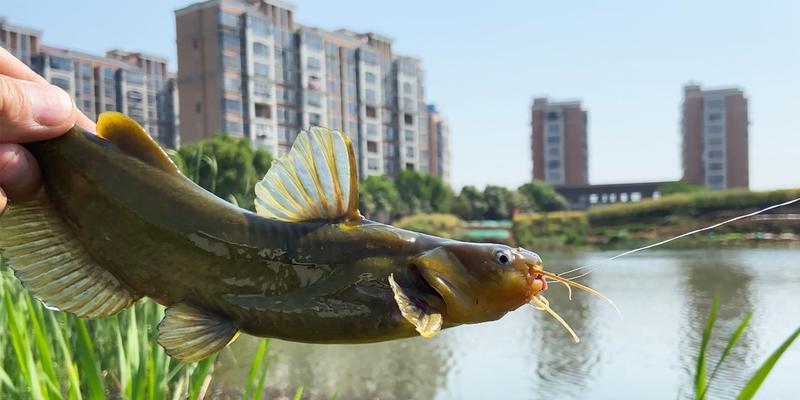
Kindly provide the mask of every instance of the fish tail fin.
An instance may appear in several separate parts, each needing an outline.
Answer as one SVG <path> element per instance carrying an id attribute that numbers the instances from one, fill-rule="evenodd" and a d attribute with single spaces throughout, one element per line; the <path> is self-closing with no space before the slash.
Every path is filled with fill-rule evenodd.
<path id="1" fill-rule="evenodd" d="M 10 204 L 0 218 L 0 252 L 23 285 L 36 297 L 49 306 L 72 313 L 80 317 L 99 318 L 112 315 L 128 307 L 137 299 L 115 276 L 95 263 L 44 195 L 40 193 L 36 199 L 21 203 Z"/>

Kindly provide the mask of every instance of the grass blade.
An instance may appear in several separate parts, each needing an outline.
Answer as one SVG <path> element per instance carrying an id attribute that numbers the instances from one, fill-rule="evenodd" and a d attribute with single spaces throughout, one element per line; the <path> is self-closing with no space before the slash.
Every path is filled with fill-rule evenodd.
<path id="1" fill-rule="evenodd" d="M 734 346 L 741 337 L 745 329 L 749 323 L 752 317 L 752 312 L 748 312 L 745 317 L 731 336 L 723 352 L 708 379 L 708 383 L 699 398 L 700 400 L 704 399 L 708 389 L 711 385 L 719 369 L 727 357 Z"/>
<path id="2" fill-rule="evenodd" d="M 89 398 L 94 399 L 105 399 L 104 385 L 99 363 L 94 348 L 93 343 L 85 322 L 81 319 L 75 319 L 78 332 L 78 355 L 80 370 L 84 372 L 84 381 L 87 385 Z"/>
<path id="3" fill-rule="evenodd" d="M 709 318 L 705 327 L 703 333 L 700 349 L 698 356 L 695 380 L 695 399 L 701 399 L 701 396 L 705 391 L 707 385 L 706 372 L 706 358 L 707 348 L 716 318 L 719 306 L 719 295 L 715 293 L 713 299 L 712 307 L 710 313 Z"/>
<path id="4" fill-rule="evenodd" d="M 746 385 L 736 400 L 749 400 L 754 396 L 772 369 L 784 352 L 800 334 L 800 327 L 793 334 L 789 336 L 763 364 Z"/>
<path id="5" fill-rule="evenodd" d="M 292 399 L 297 400 L 301 400 L 304 389 L 304 387 L 302 386 L 300 386 L 295 394 L 294 398 Z"/>
<path id="6" fill-rule="evenodd" d="M 258 372 L 261 368 L 266 350 L 268 346 L 268 339 L 265 339 L 260 342 L 255 356 L 252 363 L 249 374 L 244 393 L 243 398 L 246 399 L 251 398 L 252 391 L 256 383 Z"/>

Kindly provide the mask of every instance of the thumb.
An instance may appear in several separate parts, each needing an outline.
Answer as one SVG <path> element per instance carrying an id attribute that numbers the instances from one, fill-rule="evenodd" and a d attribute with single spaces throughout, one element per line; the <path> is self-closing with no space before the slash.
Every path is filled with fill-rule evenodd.
<path id="1" fill-rule="evenodd" d="M 0 75 L 0 143 L 22 143 L 42 140 L 63 134 L 75 124 L 79 114 L 74 103 L 68 94 L 58 87 L 44 83 L 35 83 L 16 79 Z"/>

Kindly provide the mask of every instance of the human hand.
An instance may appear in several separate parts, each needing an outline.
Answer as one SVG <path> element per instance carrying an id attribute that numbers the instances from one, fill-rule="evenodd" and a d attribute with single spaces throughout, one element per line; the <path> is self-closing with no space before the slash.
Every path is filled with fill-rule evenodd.
<path id="1" fill-rule="evenodd" d="M 0 47 L 0 215 L 4 211 L 9 198 L 13 200 L 23 200 L 35 194 L 40 185 L 40 171 L 34 157 L 23 147 L 18 144 L 43 140 L 61 135 L 76 124 L 85 129 L 94 132 L 95 124 L 79 111 L 68 94 L 61 89 L 50 84 L 5 50 Z"/>

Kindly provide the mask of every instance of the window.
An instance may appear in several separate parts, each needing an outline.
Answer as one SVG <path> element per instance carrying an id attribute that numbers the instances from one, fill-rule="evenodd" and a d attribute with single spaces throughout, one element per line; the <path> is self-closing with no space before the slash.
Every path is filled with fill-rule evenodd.
<path id="1" fill-rule="evenodd" d="M 708 177 L 708 183 L 712 185 L 720 185 L 724 182 L 724 177 L 720 175 L 712 175 Z"/>
<path id="2" fill-rule="evenodd" d="M 369 118 L 376 118 L 377 116 L 377 112 L 375 107 L 373 106 L 369 106 L 369 105 L 365 107 L 366 116 Z"/>
<path id="3" fill-rule="evenodd" d="M 706 134 L 721 134 L 722 132 L 722 126 L 720 125 L 706 125 L 705 130 L 706 128 Z"/>
<path id="4" fill-rule="evenodd" d="M 707 116 L 708 121 L 719 121 L 723 118 L 722 117 L 721 113 L 715 112 L 717 113 L 709 113 Z"/>
<path id="5" fill-rule="evenodd" d="M 269 119 L 273 116 L 271 114 L 271 109 L 270 105 L 266 104 L 256 103 L 255 106 L 255 116 L 259 118 L 264 118 Z"/>
<path id="6" fill-rule="evenodd" d="M 372 123 L 367 123 L 366 126 L 367 135 L 370 136 L 378 136 L 378 128 L 376 124 Z"/>
<path id="7" fill-rule="evenodd" d="M 305 33 L 303 39 L 304 37 L 305 44 L 308 48 L 316 50 L 322 50 L 323 46 L 322 38 L 318 35 L 309 33 Z"/>
<path id="8" fill-rule="evenodd" d="M 260 57 L 269 58 L 270 56 L 270 50 L 268 46 L 262 43 L 257 42 L 253 42 L 253 54 L 256 56 Z"/>
<path id="9" fill-rule="evenodd" d="M 224 90 L 229 91 L 241 91 L 241 80 L 236 78 L 225 76 L 223 79 L 223 86 Z"/>
<path id="10" fill-rule="evenodd" d="M 548 155 L 552 157 L 552 156 L 559 157 L 561 152 L 560 153 L 560 148 L 556 147 L 552 147 L 548 149 Z"/>
<path id="11" fill-rule="evenodd" d="M 68 92 L 70 92 L 70 81 L 66 79 L 55 77 L 54 77 L 50 79 L 50 83 L 61 88 L 62 89 Z"/>
<path id="12" fill-rule="evenodd" d="M 126 82 L 132 84 L 143 85 L 144 83 L 145 77 L 143 73 L 136 71 L 126 71 Z"/>
<path id="13" fill-rule="evenodd" d="M 378 151 L 378 146 L 377 142 L 373 141 L 367 141 L 367 150 L 368 152 L 377 153 Z"/>
<path id="14" fill-rule="evenodd" d="M 712 146 L 717 145 L 722 145 L 722 139 L 723 138 L 719 137 L 708 138 L 708 145 Z"/>
<path id="15" fill-rule="evenodd" d="M 404 82 L 402 85 L 404 95 L 405 94 L 411 94 L 413 89 L 413 86 L 408 82 Z"/>
<path id="16" fill-rule="evenodd" d="M 395 148 L 394 144 L 390 143 L 384 143 L 384 155 L 389 156 L 395 156 Z"/>
<path id="17" fill-rule="evenodd" d="M 394 129 L 390 126 L 384 126 L 384 138 L 387 140 L 394 140 L 395 138 L 395 133 Z"/>
<path id="18" fill-rule="evenodd" d="M 242 124 L 239 122 L 226 120 L 224 126 L 224 131 L 228 134 L 232 135 L 241 136 L 242 132 Z"/>
<path id="19" fill-rule="evenodd" d="M 234 71 L 241 71 L 241 60 L 239 56 L 235 56 L 223 55 L 223 65 L 224 69 Z"/>
<path id="20" fill-rule="evenodd" d="M 322 102 L 322 96 L 320 92 L 311 91 L 307 91 L 309 92 L 306 92 L 307 104 L 313 106 L 317 106 L 317 107 L 321 106 Z"/>
<path id="21" fill-rule="evenodd" d="M 718 110 L 722 109 L 723 105 L 723 100 L 721 99 L 709 99 L 705 101 L 705 107 L 710 110 Z"/>
<path id="22" fill-rule="evenodd" d="M 223 49 L 239 51 L 240 47 L 240 39 L 238 35 L 230 32 L 221 32 L 219 40 Z"/>
<path id="23" fill-rule="evenodd" d="M 416 105 L 414 101 L 409 97 L 403 97 L 403 108 L 410 110 L 412 110 L 414 109 Z"/>
<path id="24" fill-rule="evenodd" d="M 407 125 L 413 124 L 413 117 L 411 114 L 407 113 L 405 113 L 404 116 L 404 120 L 405 124 L 409 124 Z"/>
<path id="25" fill-rule="evenodd" d="M 548 136 L 546 141 L 547 141 L 548 144 L 556 144 L 560 143 L 561 139 L 561 137 L 559 136 Z"/>
<path id="26" fill-rule="evenodd" d="M 415 151 L 414 147 L 410 146 L 406 146 L 406 157 L 414 157 L 415 155 Z"/>
<path id="27" fill-rule="evenodd" d="M 54 56 L 50 56 L 49 60 L 49 64 L 50 68 L 65 71 L 72 71 L 73 65 L 72 61 L 70 59 L 61 57 Z"/>
<path id="28" fill-rule="evenodd" d="M 556 134 L 560 132 L 560 124 L 554 123 L 549 123 L 551 124 L 547 124 L 547 132 L 552 134 Z"/>
<path id="29" fill-rule="evenodd" d="M 254 95 L 266 98 L 271 98 L 271 85 L 267 82 L 259 80 L 255 80 L 254 83 Z"/>
<path id="30" fill-rule="evenodd" d="M 376 95 L 374 90 L 370 89 L 366 89 L 365 92 L 365 102 L 373 104 L 377 102 L 377 100 Z"/>
<path id="31" fill-rule="evenodd" d="M 269 65 L 262 63 L 254 62 L 253 65 L 254 72 L 254 76 L 264 78 L 268 78 L 270 75 L 270 70 Z"/>
<path id="32" fill-rule="evenodd" d="M 379 163 L 377 159 L 372 158 L 368 158 L 368 169 L 372 171 L 377 171 L 379 167 Z"/>
<path id="33" fill-rule="evenodd" d="M 709 166 L 709 170 L 716 171 L 722 170 L 723 168 L 723 164 L 721 163 L 710 163 Z"/>
<path id="34" fill-rule="evenodd" d="M 371 51 L 363 49 L 361 49 L 360 52 L 361 58 L 364 63 L 371 65 L 378 65 L 379 61 L 379 58 L 377 54 Z"/>
<path id="35" fill-rule="evenodd" d="M 406 129 L 404 132 L 405 140 L 408 141 L 414 141 L 415 137 L 415 135 L 414 131 Z"/>
<path id="36" fill-rule="evenodd" d="M 712 150 L 708 152 L 708 157 L 711 158 L 722 158 L 723 156 L 723 152 L 718 150 Z"/>
<path id="37" fill-rule="evenodd" d="M 558 112 L 548 112 L 547 115 L 547 119 L 552 121 L 553 120 L 557 120 L 561 117 L 560 116 Z"/>
<path id="38" fill-rule="evenodd" d="M 250 26 L 252 31 L 255 36 L 268 37 L 271 33 L 271 24 L 265 19 L 253 16 L 250 16 Z"/>
<path id="39" fill-rule="evenodd" d="M 321 125 L 321 115 L 317 113 L 309 113 L 309 124 L 314 126 L 318 126 Z"/>
<path id="40" fill-rule="evenodd" d="M 375 83 L 376 81 L 376 77 L 374 73 L 369 72 L 365 72 L 365 79 L 366 83 L 371 84 Z"/>
<path id="41" fill-rule="evenodd" d="M 241 113 L 242 107 L 242 105 L 240 101 L 231 99 L 224 98 L 222 102 L 222 104 L 224 112 Z"/>
<path id="42" fill-rule="evenodd" d="M 306 61 L 307 68 L 310 70 L 314 71 L 318 71 L 321 67 L 321 62 L 318 58 L 312 57 L 308 57 Z"/>
<path id="43" fill-rule="evenodd" d="M 224 26 L 236 28 L 240 27 L 239 26 L 239 16 L 229 13 L 223 11 L 219 13 L 219 23 Z"/>
<path id="44" fill-rule="evenodd" d="M 549 169 L 555 169 L 560 168 L 560 160 L 548 160 L 547 167 Z"/>

